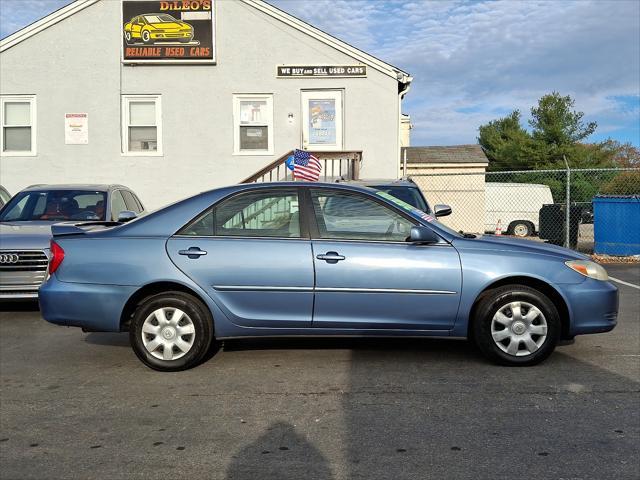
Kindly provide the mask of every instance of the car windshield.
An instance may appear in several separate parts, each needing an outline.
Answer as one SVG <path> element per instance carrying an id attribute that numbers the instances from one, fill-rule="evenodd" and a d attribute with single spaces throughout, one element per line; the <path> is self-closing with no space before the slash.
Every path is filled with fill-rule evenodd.
<path id="1" fill-rule="evenodd" d="M 105 220 L 106 193 L 101 191 L 79 190 L 39 190 L 18 193 L 0 212 L 0 222 L 38 221 L 92 220 L 99 221 Z"/>
<path id="2" fill-rule="evenodd" d="M 448 233 L 453 236 L 460 237 L 460 233 L 438 221 L 435 216 L 417 208 L 410 204 L 386 192 L 378 190 L 375 194 L 389 201 L 414 216 L 430 223 L 435 225 L 438 228 Z"/>
<path id="3" fill-rule="evenodd" d="M 152 24 L 156 23 L 173 22 L 177 22 L 177 20 L 173 17 L 167 14 L 160 14 L 158 15 L 148 15 L 144 16 L 147 22 Z"/>
<path id="4" fill-rule="evenodd" d="M 413 187 L 391 186 L 381 185 L 372 187 L 378 190 L 387 193 L 424 212 L 430 213 L 429 207 L 418 189 Z"/>

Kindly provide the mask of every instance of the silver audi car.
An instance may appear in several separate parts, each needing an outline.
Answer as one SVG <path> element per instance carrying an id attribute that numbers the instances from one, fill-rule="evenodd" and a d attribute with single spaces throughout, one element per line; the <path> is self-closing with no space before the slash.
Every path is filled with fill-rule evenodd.
<path id="1" fill-rule="evenodd" d="M 134 192 L 122 185 L 34 185 L 23 190 L 14 196 L 0 211 L 0 301 L 37 299 L 39 287 L 46 278 L 52 224 L 62 222 L 124 222 L 144 213 L 144 207 Z"/>

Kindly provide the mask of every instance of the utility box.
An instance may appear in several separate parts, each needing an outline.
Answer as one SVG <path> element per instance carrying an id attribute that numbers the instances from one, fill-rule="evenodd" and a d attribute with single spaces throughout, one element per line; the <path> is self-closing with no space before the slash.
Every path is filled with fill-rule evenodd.
<path id="1" fill-rule="evenodd" d="M 594 253 L 603 254 L 621 256 L 640 255 L 640 195 L 630 195 L 628 196 L 598 196 L 593 199 L 594 213 Z"/>

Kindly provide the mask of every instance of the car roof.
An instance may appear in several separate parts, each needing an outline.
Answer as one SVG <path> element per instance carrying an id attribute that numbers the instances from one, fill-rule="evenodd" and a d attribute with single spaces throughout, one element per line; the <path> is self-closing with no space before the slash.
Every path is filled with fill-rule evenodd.
<path id="1" fill-rule="evenodd" d="M 368 186 L 368 187 L 377 186 L 379 187 L 384 186 L 402 186 L 414 188 L 418 188 L 414 181 L 409 178 L 402 178 L 400 179 L 378 179 L 356 180 L 340 180 L 338 183 L 353 185 Z"/>
<path id="2" fill-rule="evenodd" d="M 99 191 L 109 191 L 117 189 L 123 189 L 130 190 L 128 187 L 117 184 L 34 184 L 22 190 L 23 191 L 57 190 L 76 190 Z"/>

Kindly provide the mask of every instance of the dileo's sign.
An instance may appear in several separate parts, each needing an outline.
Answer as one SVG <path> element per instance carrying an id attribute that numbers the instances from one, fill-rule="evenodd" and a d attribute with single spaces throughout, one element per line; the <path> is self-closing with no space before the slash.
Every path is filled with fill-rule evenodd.
<path id="1" fill-rule="evenodd" d="M 214 0 L 173 0 L 159 1 L 137 0 L 122 0 L 122 60 L 126 63 L 215 63 L 215 33 Z"/>

